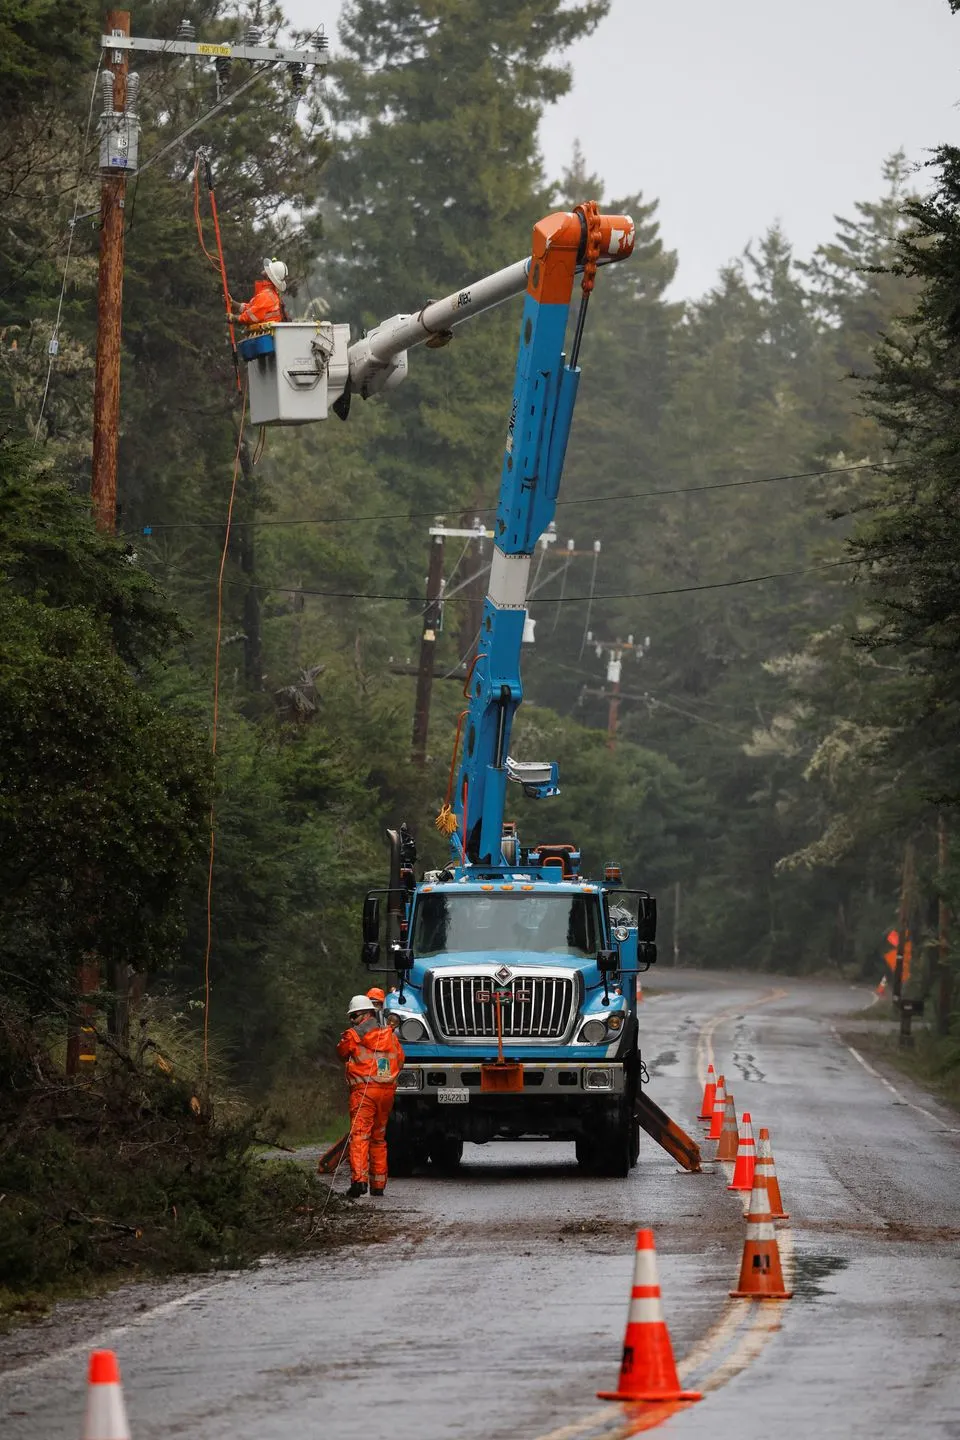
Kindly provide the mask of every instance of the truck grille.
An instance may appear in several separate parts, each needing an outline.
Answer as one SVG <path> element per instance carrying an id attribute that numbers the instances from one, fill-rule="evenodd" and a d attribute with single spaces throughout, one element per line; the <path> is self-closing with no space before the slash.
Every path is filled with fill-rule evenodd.
<path id="1" fill-rule="evenodd" d="M 449 975 L 434 975 L 433 988 L 433 1005 L 438 1034 L 442 1039 L 455 1040 L 481 1038 L 497 1040 L 495 993 L 499 991 L 502 997 L 500 1007 L 503 1039 L 556 1040 L 564 1036 L 569 1026 L 574 1002 L 574 980 L 569 976 L 532 975 L 514 976 L 502 984 L 489 974 Z"/>

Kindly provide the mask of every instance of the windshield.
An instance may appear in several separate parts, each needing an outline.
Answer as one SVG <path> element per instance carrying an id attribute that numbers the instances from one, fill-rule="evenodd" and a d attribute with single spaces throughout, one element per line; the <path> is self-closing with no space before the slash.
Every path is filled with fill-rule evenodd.
<path id="1" fill-rule="evenodd" d="M 530 951 L 592 958 L 600 947 L 599 918 L 596 895 L 430 893 L 419 896 L 413 924 L 412 950 L 419 957 L 448 953 L 487 951 Z"/>

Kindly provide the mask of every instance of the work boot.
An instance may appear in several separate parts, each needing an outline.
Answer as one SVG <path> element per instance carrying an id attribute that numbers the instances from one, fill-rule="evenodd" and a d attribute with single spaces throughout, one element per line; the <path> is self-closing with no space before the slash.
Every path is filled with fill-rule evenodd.
<path id="1" fill-rule="evenodd" d="M 352 1199 L 357 1199 L 367 1194 L 367 1186 L 366 1182 L 353 1180 L 346 1193 L 346 1197 Z"/>
<path id="2" fill-rule="evenodd" d="M 375 1187 L 371 1184 L 369 1192 L 371 1197 L 382 1197 L 385 1192 L 385 1187 Z"/>

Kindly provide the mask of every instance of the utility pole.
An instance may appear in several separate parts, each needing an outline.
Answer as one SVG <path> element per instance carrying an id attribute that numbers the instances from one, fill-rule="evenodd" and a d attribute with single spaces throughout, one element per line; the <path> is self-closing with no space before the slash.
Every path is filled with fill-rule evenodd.
<path id="1" fill-rule="evenodd" d="M 101 43 L 104 54 L 102 80 L 103 108 L 100 118 L 101 221 L 98 283 L 97 342 L 95 372 L 91 498 L 96 525 L 104 532 L 115 533 L 117 508 L 117 462 L 119 423 L 126 182 L 138 170 L 139 134 L 139 75 L 127 72 L 130 51 L 198 58 L 215 63 L 219 95 L 234 60 L 288 66 L 295 96 L 300 93 L 306 64 L 324 68 L 328 63 L 326 36 L 317 37 L 316 48 L 303 50 L 259 45 L 260 27 L 250 27 L 247 45 L 197 43 L 191 22 L 182 21 L 176 40 L 138 38 L 130 35 L 130 11 L 109 10 Z M 203 115 L 191 129 L 203 124 Z"/>
<path id="2" fill-rule="evenodd" d="M 412 760 L 421 768 L 425 766 L 437 634 L 441 626 L 445 585 L 443 577 L 444 541 L 448 538 L 462 538 L 470 544 L 492 537 L 480 519 L 476 518 L 472 527 L 446 527 L 439 516 L 436 524 L 428 530 L 432 540 L 422 633 L 412 741 Z M 483 570 L 470 575 L 460 588 L 467 592 L 471 613 L 476 602 L 474 593 L 477 583 L 483 580 Z M 481 622 L 478 617 L 475 630 L 470 629 L 465 647 L 471 645 Z M 483 591 L 479 603 L 482 618 Z M 467 626 L 473 622 L 468 617 Z"/>
<path id="3" fill-rule="evenodd" d="M 606 651 L 607 656 L 606 687 L 600 694 L 608 699 L 607 748 L 615 750 L 619 722 L 623 652 L 634 653 L 639 660 L 649 651 L 651 642 L 649 636 L 637 641 L 631 633 L 626 642 L 616 641 L 612 646 L 596 640 L 592 632 L 588 631 L 585 638 L 586 643 L 594 645 L 597 658 L 601 659 Z"/>
<path id="4" fill-rule="evenodd" d="M 680 944 L 681 883 L 679 879 L 675 881 L 674 890 L 673 944 L 673 967 L 679 966 Z"/>
<path id="5" fill-rule="evenodd" d="M 97 528 L 112 535 L 116 528 L 117 481 L 126 183 L 127 175 L 137 169 L 139 127 L 136 112 L 138 79 L 128 87 L 128 62 L 125 48 L 106 49 L 102 76 L 104 105 L 100 120 L 100 171 L 101 177 L 100 234 L 91 488 L 92 507 Z M 105 40 L 130 39 L 130 12 L 113 9 L 107 13 Z M 132 104 L 128 111 L 128 88 Z"/>
<path id="6" fill-rule="evenodd" d="M 622 665 L 622 651 L 618 649 L 608 652 L 606 679 L 609 688 L 607 737 L 607 748 L 611 750 L 615 749 L 619 718 L 620 696 L 620 685 Z"/>
<path id="7" fill-rule="evenodd" d="M 98 530 L 112 535 L 116 531 L 126 187 L 128 176 L 137 172 L 139 155 L 139 75 L 127 71 L 130 50 L 205 59 L 216 66 L 218 93 L 234 58 L 255 64 L 286 64 L 295 96 L 301 92 L 305 65 L 327 67 L 327 37 L 319 36 L 314 49 L 300 50 L 259 45 L 259 28 L 250 27 L 247 45 L 195 43 L 192 23 L 182 21 L 176 40 L 146 39 L 130 36 L 130 11 L 109 9 L 102 38 L 102 107 L 99 129 L 99 166 L 101 179 L 100 232 L 91 478 L 91 507 Z M 100 961 L 96 954 L 87 953 L 77 968 L 78 1011 L 68 1024 L 65 1068 L 68 1075 L 92 1071 L 96 1063 L 94 1008 L 89 998 L 100 989 Z M 115 1036 L 125 1027 L 127 1008 L 127 975 L 113 974 L 110 982 L 116 997 L 109 1021 Z M 259 669 L 259 655 L 255 653 L 254 668 Z M 192 128 L 199 128 L 204 116 Z"/>
<path id="8" fill-rule="evenodd" d="M 892 998 L 895 1003 L 900 1001 L 904 980 L 909 981 L 910 969 L 908 955 L 912 957 L 912 946 L 909 928 L 910 910 L 913 887 L 913 842 L 908 840 L 905 846 L 901 884 L 901 892 L 898 919 L 898 935 L 892 991 Z"/>
<path id="9" fill-rule="evenodd" d="M 442 610 L 444 549 L 444 532 L 441 526 L 430 529 L 431 544 L 416 693 L 412 743 L 412 760 L 420 768 L 425 768 L 433 681 L 434 659 L 438 631 L 441 623 Z"/>
<path id="10" fill-rule="evenodd" d="M 949 960 L 949 945 L 948 941 L 949 913 L 945 895 L 946 875 L 948 863 L 948 837 L 945 817 L 942 811 L 938 814 L 938 874 L 939 888 L 938 913 L 938 957 L 939 975 L 937 1017 L 937 1032 L 943 1036 L 949 1034 L 952 1006 L 952 977 Z"/>

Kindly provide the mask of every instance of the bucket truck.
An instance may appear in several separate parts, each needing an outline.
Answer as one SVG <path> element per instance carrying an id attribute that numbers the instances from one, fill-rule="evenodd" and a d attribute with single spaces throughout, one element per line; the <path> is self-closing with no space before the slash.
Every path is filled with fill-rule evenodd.
<path id="1" fill-rule="evenodd" d="M 517 761 L 510 754 L 511 729 L 522 695 L 520 664 L 529 571 L 536 544 L 553 520 L 580 377 L 578 361 L 587 308 L 599 267 L 628 259 L 636 236 L 630 217 L 602 214 L 591 201 L 536 224 L 529 257 L 412 314 L 393 317 L 351 345 L 347 327 L 327 324 L 275 327 L 245 342 L 253 423 L 285 424 L 326 417 L 328 406 L 344 419 L 353 394 L 366 398 L 401 383 L 414 345 L 444 343 L 464 319 L 525 291 L 513 393 L 504 445 L 491 570 L 477 651 L 464 689 L 467 702 L 455 743 L 456 781 L 437 821 L 451 848 L 445 866 L 416 877 L 416 846 L 406 826 L 390 832 L 390 882 L 365 898 L 362 923 L 364 964 L 395 978 L 385 1006 L 407 1052 L 388 1134 L 391 1173 L 403 1174 L 428 1163 L 445 1172 L 459 1165 L 465 1140 L 540 1139 L 573 1141 L 582 1169 L 625 1177 L 637 1160 L 642 1126 L 687 1169 L 699 1169 L 699 1148 L 644 1093 L 637 1009 L 637 976 L 656 960 L 656 902 L 645 890 L 627 889 L 615 864 L 596 880 L 583 875 L 574 843 L 524 843 L 505 813 L 510 785 L 538 800 L 559 793 L 557 763 Z M 581 292 L 568 361 L 563 350 L 578 274 Z"/>

